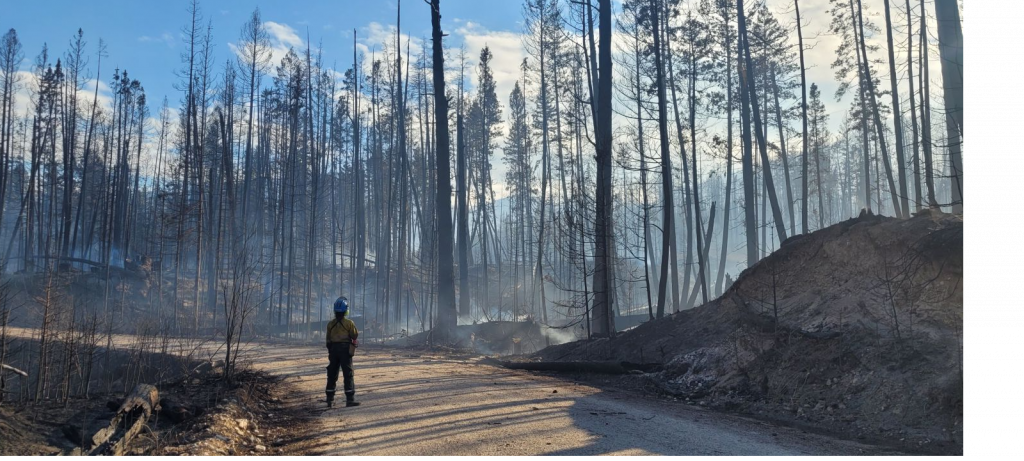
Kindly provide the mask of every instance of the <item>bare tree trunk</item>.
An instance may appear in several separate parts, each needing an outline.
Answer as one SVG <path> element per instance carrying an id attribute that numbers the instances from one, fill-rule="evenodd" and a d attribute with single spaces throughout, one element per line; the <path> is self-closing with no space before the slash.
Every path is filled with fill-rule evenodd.
<path id="1" fill-rule="evenodd" d="M 865 72 L 865 66 L 862 64 L 866 57 L 862 56 L 859 44 L 860 36 L 857 26 L 855 13 L 852 0 L 849 1 L 851 20 L 854 38 L 854 46 L 857 65 L 858 93 L 861 109 L 860 114 L 861 136 L 862 134 L 861 145 L 863 154 L 864 168 L 862 172 L 864 200 L 863 207 L 870 213 L 872 209 L 871 201 L 870 172 L 870 155 L 868 115 L 869 110 L 866 79 Z"/>
<path id="2" fill-rule="evenodd" d="M 4 402 L 7 386 L 5 370 L 9 370 L 26 378 L 28 374 L 7 364 L 8 346 L 7 329 L 8 329 L 10 313 L 13 310 L 9 307 L 9 294 L 10 286 L 8 282 L 0 282 L 0 405 Z M 4 110 L 2 98 L 0 100 L 0 111 Z"/>
<path id="3" fill-rule="evenodd" d="M 949 182 L 950 202 L 952 206 L 953 213 L 959 214 L 964 212 L 964 163 L 963 136 L 956 129 L 956 117 L 947 114 L 946 119 L 946 137 L 949 143 L 946 147 L 949 157 Z"/>
<path id="4" fill-rule="evenodd" d="M 361 93 L 360 89 L 359 70 L 360 64 L 357 51 L 357 32 L 353 28 L 353 93 L 352 97 L 354 106 L 353 117 L 353 166 L 355 178 L 353 196 L 355 203 L 355 225 L 352 256 L 355 261 L 355 271 L 352 284 L 354 297 L 356 279 L 365 282 L 365 230 L 366 226 L 365 219 L 363 171 L 361 157 L 361 137 L 360 122 L 361 116 L 359 104 Z M 365 292 L 365 284 L 359 288 L 361 292 Z"/>
<path id="5" fill-rule="evenodd" d="M 63 197 L 61 210 L 62 218 L 61 245 L 60 255 L 66 257 L 70 256 L 70 241 L 72 221 L 72 197 L 74 188 L 75 150 L 77 144 L 79 75 L 83 64 L 84 44 L 81 28 L 79 30 L 72 42 L 67 62 L 68 88 L 67 100 L 65 106 L 63 133 Z"/>
<path id="6" fill-rule="evenodd" d="M 802 26 L 798 0 L 794 0 L 794 4 L 796 13 L 796 21 L 798 36 L 798 45 L 800 65 L 801 87 L 802 155 L 802 194 L 801 213 L 802 233 L 806 234 L 809 230 L 808 223 L 808 199 L 809 195 L 808 178 L 808 145 L 807 108 L 807 93 L 806 72 L 802 31 Z"/>
<path id="7" fill-rule="evenodd" d="M 254 117 L 257 94 L 261 78 L 262 69 L 269 57 L 269 51 L 266 46 L 268 40 L 267 33 L 264 28 L 259 8 L 256 8 L 242 30 L 243 39 L 247 39 L 248 43 L 243 49 L 243 59 L 248 60 L 249 83 L 248 112 L 247 118 L 243 176 L 242 218 L 242 229 L 248 236 L 249 230 L 249 207 L 251 184 L 253 180 L 253 145 Z"/>
<path id="8" fill-rule="evenodd" d="M 764 134 L 761 128 L 762 125 L 755 85 L 755 80 L 752 73 L 753 65 L 749 49 L 749 43 L 747 38 L 745 14 L 743 10 L 742 0 L 738 0 L 739 30 L 739 41 L 744 51 L 744 55 L 747 71 L 746 76 L 748 80 L 748 89 L 753 115 L 754 128 L 758 143 L 764 176 L 765 186 L 767 190 L 779 242 L 786 240 L 787 236 L 784 220 L 778 201 L 771 171 Z"/>
<path id="9" fill-rule="evenodd" d="M 726 144 L 726 178 L 721 247 L 721 254 L 715 290 L 716 297 L 723 293 L 723 286 L 729 250 L 728 241 L 730 230 L 730 220 L 733 160 L 733 110 L 732 64 L 730 32 L 728 24 L 729 17 L 727 8 L 723 8 L 722 12 L 724 44 L 726 55 L 726 109 L 727 113 Z"/>
<path id="10" fill-rule="evenodd" d="M 594 285 L 593 323 L 592 334 L 597 337 L 614 337 L 616 331 L 612 307 L 614 279 L 612 275 L 612 254 L 611 235 L 613 231 L 612 157 L 612 59 L 611 55 L 612 21 L 611 0 L 599 0 L 599 36 L 600 48 L 598 62 L 599 67 L 593 71 L 597 74 L 597 94 L 592 109 L 596 112 L 595 123 L 597 169 L 598 170 L 595 225 L 596 229 Z"/>
<path id="11" fill-rule="evenodd" d="M 464 127 L 462 108 L 462 95 L 460 89 L 459 105 L 457 119 L 457 137 L 456 146 L 457 168 L 456 173 L 457 225 L 459 268 L 459 315 L 465 317 L 470 316 L 470 296 L 469 275 L 470 267 L 468 259 L 469 245 L 469 222 L 467 198 L 467 162 L 465 150 Z"/>
<path id="12" fill-rule="evenodd" d="M 917 115 L 916 98 L 914 82 L 913 57 L 913 44 L 912 11 L 910 0 L 906 0 L 907 30 L 907 66 L 909 89 L 912 130 L 913 156 L 912 160 L 913 170 L 915 206 L 915 211 L 920 211 L 924 202 L 922 193 L 919 136 L 919 128 Z"/>
<path id="13" fill-rule="evenodd" d="M 866 50 L 862 11 L 862 0 L 857 0 L 857 10 L 853 16 L 856 22 L 855 29 L 860 32 L 855 34 L 861 51 L 864 76 L 863 81 L 866 86 L 866 94 L 869 98 L 872 116 L 881 155 L 881 161 L 884 167 L 894 209 L 894 213 L 898 218 L 903 216 L 902 209 L 897 194 L 897 187 L 893 178 L 885 136 L 885 131 L 881 119 L 879 107 L 875 93 L 874 82 L 872 78 L 869 58 Z"/>
<path id="14" fill-rule="evenodd" d="M 692 177 L 691 181 L 694 210 L 692 222 L 688 222 L 688 226 L 695 226 L 699 267 L 698 274 L 698 282 L 702 296 L 702 303 L 706 304 L 708 300 L 708 290 L 706 272 L 707 251 L 704 242 L 702 218 L 700 204 L 696 141 L 696 107 L 697 103 L 696 84 L 696 69 L 695 54 L 692 48 L 693 39 L 691 36 L 691 55 L 690 96 L 689 106 L 691 145 Z M 710 243 L 711 231 L 713 227 L 714 213 L 712 208 L 709 218 L 708 244 Z M 694 303 L 692 295 L 686 302 L 687 309 L 693 307 Z M 691 260 L 690 252 L 688 248 L 687 257 L 687 266 L 689 267 Z M 788 186 L 788 173 L 787 175 L 787 188 Z M 688 229 L 688 235 L 692 232 Z"/>
<path id="15" fill-rule="evenodd" d="M 448 341 L 457 321 L 454 290 L 451 212 L 450 149 L 450 142 L 448 128 L 448 102 L 445 92 L 444 57 L 442 41 L 443 35 L 441 28 L 440 0 L 431 0 L 433 77 L 435 108 L 434 113 L 435 117 L 437 181 L 435 214 L 438 242 L 437 284 L 438 288 L 438 311 L 436 328 L 438 339 L 443 342 Z"/>
<path id="16" fill-rule="evenodd" d="M 533 291 L 538 292 L 542 317 L 546 318 L 546 299 L 544 273 L 543 265 L 544 261 L 546 218 L 547 214 L 546 209 L 549 200 L 548 187 L 550 180 L 550 160 L 547 130 L 547 120 L 546 85 L 544 81 L 544 71 L 542 70 L 541 98 L 542 102 L 542 134 L 541 183 L 541 188 L 538 237 L 537 244 L 537 257 L 534 269 L 534 284 Z M 486 263 L 484 268 L 486 274 Z"/>
<path id="17" fill-rule="evenodd" d="M 395 298 L 395 311 L 396 321 L 401 319 L 401 305 L 402 293 L 404 289 L 406 240 L 406 236 L 408 217 L 408 183 L 407 178 L 408 160 L 406 132 L 406 111 L 405 92 L 402 81 L 402 65 L 400 39 L 401 35 L 401 0 L 398 1 L 398 14 L 396 38 L 396 65 L 397 83 L 396 87 L 398 128 L 398 153 L 400 157 L 399 176 L 399 188 L 400 194 L 399 207 L 398 270 L 396 275 L 397 283 L 397 292 Z"/>
<path id="18" fill-rule="evenodd" d="M 956 0 L 935 0 L 935 10 L 943 85 L 943 94 L 946 116 L 947 147 L 949 153 L 950 183 L 952 211 L 957 214 L 963 214 L 962 175 L 963 98 L 963 39 L 959 11 Z"/>
<path id="19" fill-rule="evenodd" d="M 925 0 L 920 0 L 920 44 L 921 54 L 920 63 L 921 69 L 920 76 L 921 80 L 922 102 L 921 108 L 922 114 L 922 142 L 924 154 L 925 180 L 928 206 L 932 208 L 939 208 L 935 192 L 932 147 L 930 108 L 929 50 L 927 28 L 927 16 L 925 10 Z"/>
<path id="20" fill-rule="evenodd" d="M 821 122 L 816 115 L 812 123 L 814 124 L 812 138 L 814 141 L 813 151 L 814 150 L 815 173 L 816 177 L 818 201 L 818 211 L 819 229 L 825 228 L 824 209 L 823 190 L 825 186 L 822 182 L 821 169 L 821 148 L 822 140 L 819 139 L 821 134 L 819 124 Z"/>
<path id="21" fill-rule="evenodd" d="M 698 270 L 698 276 L 700 280 L 706 279 L 706 273 L 709 269 L 709 259 L 711 242 L 714 232 L 715 202 L 712 202 L 709 212 L 709 223 L 707 233 L 703 240 L 703 246 L 699 250 L 700 260 L 704 261 Z M 706 290 L 703 285 L 695 285 L 688 298 L 688 305 L 694 305 L 698 291 L 704 293 Z M 707 304 L 706 293 L 705 294 L 704 304 Z"/>
<path id="22" fill-rule="evenodd" d="M 961 18 L 956 0 L 935 0 L 935 17 L 938 24 L 939 46 L 939 56 L 942 61 L 942 73 L 943 89 L 946 95 L 946 110 L 955 122 L 959 135 L 964 136 L 964 31 L 961 25 Z"/>
<path id="23" fill-rule="evenodd" d="M 673 59 L 668 33 L 669 23 L 669 14 L 664 0 L 660 0 L 660 13 L 663 17 L 662 32 L 661 37 L 662 45 L 658 50 L 663 53 L 665 64 L 661 67 L 663 79 L 666 71 L 668 80 L 666 84 L 671 90 L 671 95 L 678 142 L 680 146 L 680 162 L 682 166 L 683 186 L 682 195 L 684 215 L 686 222 L 686 236 L 684 269 L 682 296 L 686 296 L 685 291 L 689 290 L 692 270 L 693 256 L 694 214 L 691 198 L 691 190 L 689 169 L 686 159 L 685 140 L 683 135 L 682 120 L 679 114 L 675 82 Z M 671 207 L 673 219 L 669 237 L 672 243 L 670 251 L 672 272 L 672 288 L 673 311 L 678 312 L 680 308 L 679 300 L 680 296 L 679 277 L 677 225 L 674 219 L 675 215 L 674 207 Z M 692 135 L 694 132 L 694 120 L 690 119 Z M 693 306 L 686 304 L 687 309 Z M 690 154 L 694 155 L 694 148 Z"/>
<path id="24" fill-rule="evenodd" d="M 744 193 L 744 223 L 746 239 L 747 267 L 753 266 L 759 259 L 757 237 L 757 219 L 756 215 L 752 136 L 751 131 L 751 117 L 750 113 L 751 101 L 749 89 L 749 75 L 751 71 L 744 58 L 742 34 L 737 40 L 737 67 L 739 75 L 739 82 L 741 105 L 741 134 L 743 150 L 741 156 L 743 189 Z M 740 23 L 746 21 L 740 12 L 743 6 L 742 0 L 737 0 L 737 18 Z"/>
<path id="25" fill-rule="evenodd" d="M 537 237 L 536 259 L 533 269 L 533 290 L 534 298 L 532 302 L 535 310 L 539 301 L 542 318 L 546 321 L 547 313 L 544 268 L 544 254 L 547 249 L 546 234 L 549 219 L 549 215 L 553 214 L 549 207 L 553 193 L 549 188 L 551 183 L 551 161 L 550 138 L 549 130 L 551 105 L 549 101 L 548 70 L 550 63 L 549 57 L 551 42 L 549 38 L 553 25 L 548 21 L 550 13 L 546 4 L 542 3 L 537 6 L 536 14 L 538 41 L 538 67 L 540 79 L 539 98 L 541 133 L 541 162 L 539 225 Z M 488 128 L 484 127 L 484 137 Z"/>
<path id="26" fill-rule="evenodd" d="M 775 73 L 775 66 L 771 66 L 772 94 L 775 98 L 775 121 L 778 126 L 778 136 L 779 154 L 782 160 L 782 171 L 785 175 L 785 189 L 786 209 L 790 214 L 790 228 L 793 229 L 793 233 L 797 234 L 797 214 L 796 207 L 797 203 L 793 198 L 793 178 L 790 172 L 790 154 L 786 149 L 785 126 L 782 122 L 782 105 L 779 94 L 782 91 L 778 84 L 778 77 Z"/>
<path id="27" fill-rule="evenodd" d="M 900 109 L 899 90 L 897 80 L 895 53 L 893 41 L 893 27 L 891 19 L 890 4 L 889 0 L 884 0 L 885 17 L 891 93 L 895 136 L 895 147 L 897 162 L 897 176 L 900 196 L 899 201 L 902 216 L 909 217 L 910 213 L 905 156 L 905 146 L 903 132 L 902 113 Z"/>
<path id="28" fill-rule="evenodd" d="M 659 0 L 652 0 L 651 9 L 651 19 L 653 31 L 658 110 L 660 150 L 661 159 L 663 214 L 661 276 L 658 299 L 657 318 L 664 317 L 670 268 L 669 264 L 673 248 L 676 247 L 674 227 L 674 189 L 672 183 L 672 164 L 669 149 L 669 139 L 667 123 L 667 101 L 664 64 L 662 60 L 662 48 L 659 18 L 662 9 L 659 4 Z M 674 294 L 674 310 L 678 311 L 678 295 Z M 677 273 L 673 273 L 672 277 L 678 279 Z"/>
<path id="29" fill-rule="evenodd" d="M 644 138 L 643 119 L 643 111 L 641 99 L 642 93 L 640 72 L 641 68 L 641 52 L 639 47 L 640 41 L 638 36 L 634 41 L 634 55 L 635 59 L 634 76 L 636 84 L 637 144 L 640 160 L 640 173 L 643 222 L 644 258 L 645 284 L 649 311 L 651 319 L 655 318 L 653 310 L 651 291 L 652 279 L 654 285 L 659 285 L 657 271 L 653 270 L 655 257 L 651 235 L 650 210 L 648 192 L 646 149 L 646 143 Z M 639 26 L 636 34 L 639 35 Z"/>
<path id="30" fill-rule="evenodd" d="M 311 185 L 309 195 L 310 210 L 307 216 L 306 268 L 306 272 L 304 305 L 306 330 L 306 338 L 311 335 L 311 310 L 312 282 L 315 275 L 317 258 L 316 245 L 317 240 L 318 208 L 320 200 L 321 153 L 316 147 L 313 123 L 313 112 L 315 108 L 312 102 L 313 85 L 312 80 L 313 69 L 311 58 L 311 44 L 307 34 L 306 67 L 306 106 L 307 132 L 306 136 L 307 150 L 306 155 L 311 163 L 310 174 Z"/>
<path id="31" fill-rule="evenodd" d="M 488 172 L 488 159 L 489 153 L 487 147 L 486 124 L 481 116 L 481 130 L 482 138 L 480 156 L 480 170 L 478 174 L 478 198 L 477 202 L 478 208 L 479 224 L 477 229 L 481 238 L 482 294 L 482 304 L 486 307 L 490 307 L 490 296 L 491 290 L 489 276 L 490 254 L 492 244 L 489 243 L 488 234 L 489 211 L 487 205 L 487 189 L 489 185 Z"/>
<path id="32" fill-rule="evenodd" d="M 39 351 L 37 366 L 36 381 L 36 387 L 34 396 L 34 400 L 37 402 L 46 398 L 46 392 L 48 381 L 48 375 L 50 363 L 49 354 L 49 338 L 52 334 L 50 330 L 52 318 L 52 307 L 55 302 L 53 294 L 53 276 L 52 272 L 48 272 L 46 276 L 46 283 L 42 305 L 43 309 L 42 314 L 42 321 L 40 330 Z"/>
<path id="33" fill-rule="evenodd" d="M 13 134 L 15 122 L 14 107 L 14 98 L 18 77 L 17 72 L 23 58 L 21 52 L 22 46 L 14 29 L 10 29 L 0 40 L 0 73 L 4 77 L 0 82 L 0 228 L 1 230 L 6 208 L 7 198 L 7 192 L 11 171 L 10 160 L 12 156 Z M 6 268 L 7 257 L 4 257 L 0 267 L 0 272 Z"/>

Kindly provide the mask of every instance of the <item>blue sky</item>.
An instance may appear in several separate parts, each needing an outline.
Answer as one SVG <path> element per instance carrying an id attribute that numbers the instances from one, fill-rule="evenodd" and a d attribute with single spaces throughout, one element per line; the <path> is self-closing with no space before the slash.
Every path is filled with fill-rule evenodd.
<path id="1" fill-rule="evenodd" d="M 11 0 L 0 17 L 0 29 L 16 28 L 24 45 L 25 57 L 24 70 L 28 70 L 45 41 L 53 52 L 64 53 L 69 40 L 79 27 L 83 28 L 92 55 L 98 39 L 102 38 L 108 47 L 100 81 L 107 83 L 115 67 L 127 69 L 130 75 L 142 82 L 154 107 L 167 95 L 171 107 L 177 107 L 180 94 L 174 88 L 183 48 L 182 29 L 188 21 L 187 0 L 134 1 L 130 0 Z M 202 0 L 200 4 L 204 18 L 212 22 L 217 68 L 234 56 L 229 45 L 237 41 L 240 28 L 257 5 L 261 9 L 263 20 L 274 24 L 270 31 L 281 51 L 289 44 L 303 49 L 307 32 L 314 45 L 322 40 L 325 62 L 341 71 L 351 65 L 351 35 L 353 27 L 358 29 L 363 50 L 369 51 L 388 36 L 396 20 L 397 0 L 296 0 L 286 1 L 232 0 Z M 470 66 L 485 44 L 492 47 L 499 98 L 505 100 L 517 77 L 519 64 L 525 55 L 518 35 L 522 30 L 522 0 L 442 0 L 442 19 L 448 47 L 465 45 Z M 808 81 L 817 83 L 822 89 L 831 112 L 843 113 L 847 103 L 838 104 L 830 97 L 836 86 L 830 65 L 839 39 L 826 33 L 829 20 L 828 0 L 803 0 L 801 4 L 805 21 L 805 36 L 808 40 Z M 428 37 L 430 30 L 429 7 L 421 0 L 405 0 L 402 14 L 403 32 L 414 37 L 413 50 L 417 47 L 416 40 Z M 769 6 L 783 23 L 792 26 L 792 0 L 768 0 Z M 880 0 L 864 0 L 868 17 L 877 24 L 882 24 Z M 879 65 L 875 70 L 884 78 L 887 69 Z M 90 67 L 95 67 L 95 57 L 90 57 Z"/>
<path id="2" fill-rule="evenodd" d="M 63 54 L 73 34 L 81 27 L 84 31 L 90 55 L 90 76 L 95 74 L 95 46 L 101 37 L 107 47 L 100 81 L 108 83 L 115 67 L 128 70 L 129 75 L 140 80 L 145 87 L 155 113 L 163 97 L 168 96 L 170 107 L 177 107 L 180 94 L 173 86 L 179 79 L 173 72 L 180 67 L 180 55 L 185 49 L 181 31 L 188 21 L 187 0 L 144 1 L 108 0 L 103 2 L 59 0 L 14 2 L 6 6 L 0 20 L 0 29 L 16 28 L 24 47 L 25 61 L 22 66 L 27 71 L 46 42 L 53 53 Z M 396 20 L 397 1 L 315 0 L 290 1 L 204 0 L 200 4 L 204 18 L 212 22 L 216 61 L 221 68 L 223 62 L 234 57 L 229 45 L 237 42 L 240 28 L 257 5 L 261 9 L 263 20 L 280 25 L 271 29 L 273 42 L 285 45 L 299 41 L 297 48 L 303 48 L 307 30 L 314 45 L 322 40 L 325 63 L 336 65 L 339 71 L 351 66 L 351 37 L 353 28 L 358 29 L 361 43 L 369 50 L 387 35 Z M 446 32 L 451 34 L 446 40 L 448 46 L 458 46 L 465 41 L 470 55 L 486 42 L 506 40 L 506 46 L 512 46 L 521 27 L 521 2 L 513 1 L 443 0 L 442 19 Z M 428 38 L 430 31 L 429 7 L 421 0 L 404 0 L 402 12 L 403 32 L 415 38 Z"/>
<path id="3" fill-rule="evenodd" d="M 7 0 L 0 21 L 0 32 L 14 26 L 23 42 L 25 59 L 21 70 L 29 71 L 44 42 L 51 46 L 51 56 L 62 55 L 79 26 L 84 30 L 90 56 L 88 74 L 95 75 L 95 46 L 101 37 L 108 47 L 100 77 L 102 98 L 115 68 L 126 69 L 131 77 L 140 80 L 146 89 L 152 115 L 157 113 L 165 95 L 172 109 L 179 107 L 182 94 L 173 87 L 180 79 L 175 72 L 181 68 L 181 53 L 186 50 L 181 31 L 189 20 L 187 0 L 136 1 L 126 0 Z M 218 75 L 226 60 L 235 60 L 231 45 L 237 42 L 241 26 L 258 5 L 270 35 L 276 62 L 290 46 L 304 50 L 307 31 L 314 46 L 322 41 L 325 63 L 340 72 L 351 66 L 351 36 L 353 28 L 358 29 L 360 46 L 368 61 L 371 50 L 380 50 L 383 41 L 392 41 L 398 0 L 303 0 L 279 1 L 240 0 L 202 0 L 200 5 L 205 19 L 212 23 L 215 63 Z M 441 0 L 446 45 L 454 49 L 465 45 L 468 70 L 474 67 L 481 48 L 489 46 L 495 58 L 492 63 L 499 98 L 504 104 L 520 74 L 519 66 L 526 54 L 522 42 L 522 0 Z M 801 0 L 807 63 L 807 80 L 820 86 L 833 131 L 837 130 L 851 98 L 838 102 L 832 97 L 837 86 L 831 65 L 840 38 L 829 34 L 829 0 Z M 415 57 L 430 32 L 430 12 L 423 0 L 404 0 L 402 15 L 403 33 L 412 36 L 412 51 Z M 766 0 L 769 8 L 786 27 L 795 32 L 792 0 Z M 882 0 L 864 0 L 866 18 L 878 25 L 884 25 Z M 897 50 L 897 70 L 902 92 L 906 91 L 906 58 L 903 50 Z M 899 46 L 905 39 L 905 16 L 894 1 Z M 884 34 L 872 34 L 868 42 L 880 47 L 871 58 L 884 61 Z M 888 65 L 876 64 L 872 70 L 882 82 L 888 83 Z M 938 52 L 934 48 L 930 56 L 933 69 L 939 69 Z M 475 88 L 476 72 L 468 71 L 468 90 Z M 25 90 L 18 97 L 19 108 L 30 104 Z M 940 88 L 939 72 L 933 71 L 932 89 Z M 612 0 L 617 12 L 621 2 Z M 793 33 L 791 45 L 797 41 Z"/>

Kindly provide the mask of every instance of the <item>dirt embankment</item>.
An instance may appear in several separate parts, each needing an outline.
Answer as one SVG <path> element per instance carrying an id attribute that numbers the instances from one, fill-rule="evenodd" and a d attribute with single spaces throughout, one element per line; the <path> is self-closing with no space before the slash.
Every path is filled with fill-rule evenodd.
<path id="1" fill-rule="evenodd" d="M 962 217 L 927 211 L 905 220 L 864 215 L 809 234 L 790 238 L 775 252 L 744 272 L 727 292 L 709 304 L 641 325 L 610 340 L 582 341 L 543 349 L 535 358 L 551 361 L 582 360 L 614 360 L 664 363 L 664 370 L 633 377 L 663 392 L 702 405 L 800 424 L 865 439 L 882 439 L 911 448 L 943 452 L 962 452 L 962 316 L 963 312 Z"/>

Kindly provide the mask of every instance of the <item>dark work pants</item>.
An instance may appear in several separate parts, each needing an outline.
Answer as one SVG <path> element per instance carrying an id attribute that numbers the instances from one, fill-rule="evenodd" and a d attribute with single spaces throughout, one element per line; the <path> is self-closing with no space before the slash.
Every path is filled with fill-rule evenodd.
<path id="1" fill-rule="evenodd" d="M 332 343 L 328 346 L 329 356 L 329 364 L 327 368 L 327 382 L 326 391 L 328 401 L 332 401 L 334 396 L 340 368 L 343 375 L 344 383 L 344 390 L 348 401 L 354 400 L 355 391 L 354 384 L 354 374 L 352 366 L 352 357 L 349 353 L 349 343 Z"/>

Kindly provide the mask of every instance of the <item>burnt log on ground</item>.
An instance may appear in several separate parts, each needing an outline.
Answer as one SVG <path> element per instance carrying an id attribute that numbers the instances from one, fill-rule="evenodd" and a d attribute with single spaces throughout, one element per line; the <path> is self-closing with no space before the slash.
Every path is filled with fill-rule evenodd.
<path id="1" fill-rule="evenodd" d="M 125 398 L 108 425 L 95 433 L 89 441 L 92 448 L 89 452 L 90 455 L 108 455 L 119 456 L 123 454 L 131 440 L 140 433 L 157 406 L 158 398 L 158 391 L 154 386 L 147 384 L 139 384 Z"/>
<path id="2" fill-rule="evenodd" d="M 172 399 L 168 398 L 164 398 L 160 400 L 160 415 L 170 420 L 175 423 L 180 423 L 192 418 L 194 414 L 192 409 L 183 405 Z"/>
<path id="3" fill-rule="evenodd" d="M 0 370 L 5 370 L 19 375 L 23 377 L 28 377 L 28 373 L 12 366 L 5 364 L 0 364 Z"/>

